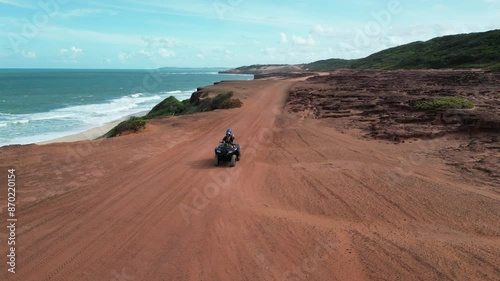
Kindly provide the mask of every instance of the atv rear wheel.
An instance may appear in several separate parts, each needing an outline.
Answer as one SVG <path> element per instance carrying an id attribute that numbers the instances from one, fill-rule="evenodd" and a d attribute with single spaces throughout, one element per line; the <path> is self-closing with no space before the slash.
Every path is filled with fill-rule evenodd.
<path id="1" fill-rule="evenodd" d="M 231 158 L 230 166 L 233 167 L 236 165 L 236 160 L 237 156 L 236 155 L 232 155 Z"/>
<path id="2" fill-rule="evenodd" d="M 215 155 L 214 158 L 214 164 L 215 166 L 219 166 L 219 160 L 218 155 Z"/>

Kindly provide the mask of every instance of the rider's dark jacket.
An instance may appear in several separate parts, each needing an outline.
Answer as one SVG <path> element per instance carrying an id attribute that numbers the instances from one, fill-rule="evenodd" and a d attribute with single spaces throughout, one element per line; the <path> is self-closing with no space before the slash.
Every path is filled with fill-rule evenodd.
<path id="1" fill-rule="evenodd" d="M 230 134 L 231 135 L 225 135 L 223 139 L 222 140 L 223 144 L 224 143 L 234 144 L 234 139 L 235 139 L 234 135 Z"/>

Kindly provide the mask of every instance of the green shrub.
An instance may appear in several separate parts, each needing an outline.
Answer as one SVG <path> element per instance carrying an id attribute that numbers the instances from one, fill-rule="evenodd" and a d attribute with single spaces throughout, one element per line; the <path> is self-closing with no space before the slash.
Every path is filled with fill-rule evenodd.
<path id="1" fill-rule="evenodd" d="M 192 104 L 189 99 L 181 101 L 177 100 L 175 97 L 171 96 L 167 98 L 158 104 L 144 117 L 134 117 L 122 122 L 115 127 L 102 137 L 109 138 L 117 136 L 127 131 L 137 132 L 145 128 L 146 124 L 146 120 L 152 119 L 163 116 L 182 115 L 214 110 L 217 109 L 224 109 L 240 107 L 242 106 L 242 102 L 238 99 L 231 99 L 234 93 L 230 92 L 218 94 L 215 98 L 206 98 L 201 101 L 199 105 Z"/>
<path id="2" fill-rule="evenodd" d="M 224 102 L 225 102 L 230 99 L 233 95 L 233 92 L 228 92 L 226 93 L 222 93 L 218 95 L 212 100 L 211 105 L 212 110 L 217 109 L 221 109 Z"/>
<path id="3" fill-rule="evenodd" d="M 233 92 L 229 92 L 225 93 L 222 93 L 218 95 L 214 98 L 209 98 L 203 99 L 197 107 L 196 110 L 198 112 L 202 112 L 211 111 L 217 109 L 226 109 L 240 107 L 242 106 L 242 102 L 238 99 L 231 99 L 233 95 Z"/>
<path id="4" fill-rule="evenodd" d="M 217 109 L 226 109 L 240 107 L 242 106 L 242 102 L 238 99 L 232 99 L 233 92 L 228 92 L 226 93 L 222 93 L 213 98 L 205 98 L 200 101 L 199 104 L 195 104 L 191 103 L 189 99 L 181 101 L 177 100 L 175 97 L 171 96 L 167 98 L 163 101 L 154 107 L 154 108 L 143 118 L 147 120 L 163 116 L 181 115 L 190 114 L 197 112 L 202 112 L 211 111 Z"/>
<path id="5" fill-rule="evenodd" d="M 177 115 L 181 113 L 185 110 L 186 105 L 173 96 L 170 96 L 155 106 L 145 117 L 145 119 L 151 119 L 162 116 L 175 115 Z"/>
<path id="6" fill-rule="evenodd" d="M 221 103 L 219 108 L 221 109 L 225 109 L 236 108 L 242 107 L 243 103 L 238 99 L 230 99 L 226 100 Z"/>
<path id="7" fill-rule="evenodd" d="M 217 109 L 222 109 L 237 108 L 242 106 L 242 102 L 238 99 L 232 99 L 233 93 L 234 92 L 226 92 L 228 93 L 223 93 L 214 98 L 211 105 L 212 109 L 212 110 Z"/>
<path id="8" fill-rule="evenodd" d="M 207 98 L 207 99 L 200 100 L 202 101 L 195 107 L 195 112 L 204 112 L 213 110 L 212 105 L 212 100 L 211 98 Z"/>
<path id="9" fill-rule="evenodd" d="M 439 97 L 425 100 L 421 100 L 414 103 L 413 108 L 419 111 L 435 110 L 454 109 L 466 109 L 473 108 L 474 104 L 470 101 L 464 98 L 458 97 Z"/>
<path id="10" fill-rule="evenodd" d="M 487 68 L 487 70 L 495 72 L 500 72 L 500 63 L 498 64 L 496 64 L 491 66 Z"/>
<path id="11" fill-rule="evenodd" d="M 179 114 L 181 115 L 190 114 L 192 114 L 196 112 L 196 105 L 192 104 L 189 99 L 185 99 L 187 100 L 183 100 L 182 103 L 184 107 L 183 111 Z"/>
<path id="12" fill-rule="evenodd" d="M 103 137 L 108 138 L 115 137 L 125 132 L 129 131 L 133 132 L 137 132 L 145 128 L 146 123 L 144 119 L 140 117 L 131 117 L 128 119 L 120 123 L 103 136 Z"/>

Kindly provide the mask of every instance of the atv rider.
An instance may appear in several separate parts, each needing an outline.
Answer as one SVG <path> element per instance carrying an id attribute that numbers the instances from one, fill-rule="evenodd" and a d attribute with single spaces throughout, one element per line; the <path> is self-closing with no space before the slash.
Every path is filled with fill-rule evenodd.
<path id="1" fill-rule="evenodd" d="M 222 143 L 227 143 L 232 145 L 233 147 L 234 145 L 234 140 L 235 138 L 233 134 L 232 133 L 231 129 L 227 129 L 226 134 L 222 140 Z"/>

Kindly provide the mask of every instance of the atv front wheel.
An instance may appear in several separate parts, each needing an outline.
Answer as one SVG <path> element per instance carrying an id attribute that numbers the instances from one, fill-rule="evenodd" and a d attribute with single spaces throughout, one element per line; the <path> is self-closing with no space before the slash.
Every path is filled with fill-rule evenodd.
<path id="1" fill-rule="evenodd" d="M 230 166 L 233 167 L 236 165 L 236 157 L 237 159 L 236 155 L 232 155 L 231 158 Z"/>
<path id="2" fill-rule="evenodd" d="M 214 164 L 215 166 L 219 166 L 219 162 L 218 155 L 215 155 L 214 158 Z"/>

